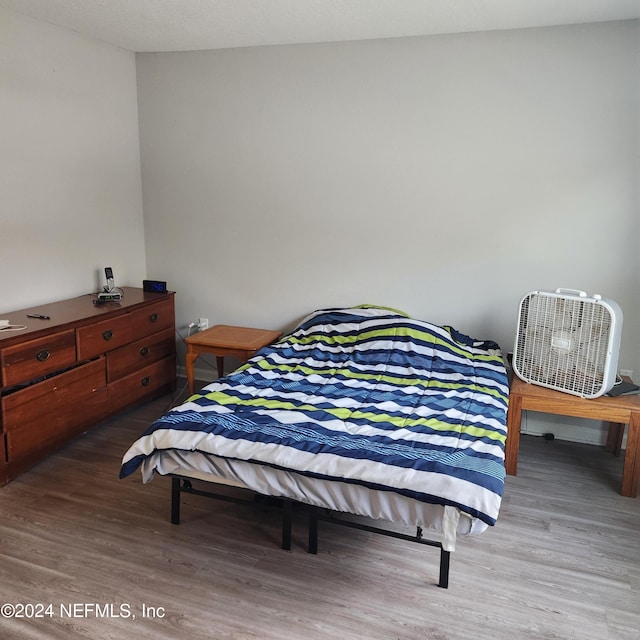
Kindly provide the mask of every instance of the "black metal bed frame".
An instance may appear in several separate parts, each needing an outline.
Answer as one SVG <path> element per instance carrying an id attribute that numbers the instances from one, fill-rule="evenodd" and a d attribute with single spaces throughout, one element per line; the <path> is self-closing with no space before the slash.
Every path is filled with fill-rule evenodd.
<path id="1" fill-rule="evenodd" d="M 321 521 L 425 545 L 440 548 L 440 561 L 438 586 L 444 589 L 448 588 L 449 580 L 450 558 L 451 552 L 445 550 L 440 542 L 423 538 L 422 528 L 418 526 L 415 536 L 344 519 L 337 517 L 331 510 L 307 505 L 284 497 L 278 499 L 282 514 L 282 530 L 281 549 L 286 550 L 291 550 L 292 534 L 292 517 L 294 504 L 303 506 L 308 512 L 308 552 L 312 554 L 318 554 L 318 522 Z M 255 500 L 194 488 L 190 478 L 182 476 L 171 474 L 172 483 L 171 492 L 171 523 L 176 525 L 180 524 L 181 493 L 201 496 L 239 504 L 254 504 Z"/>
<path id="2" fill-rule="evenodd" d="M 172 481 L 171 496 L 171 523 L 176 525 L 180 524 L 180 494 L 184 493 L 206 497 L 239 504 L 255 504 L 255 500 L 197 489 L 192 484 L 191 479 L 171 474 Z M 282 538 L 281 549 L 290 551 L 291 547 L 292 514 L 294 501 L 286 498 L 281 498 L 282 520 Z"/>
<path id="3" fill-rule="evenodd" d="M 442 588 L 448 588 L 449 579 L 450 557 L 451 552 L 444 550 L 440 542 L 423 538 L 423 527 L 417 526 L 415 536 L 344 519 L 336 516 L 333 511 L 307 505 L 309 512 L 309 553 L 317 554 L 318 546 L 318 522 L 323 521 L 338 525 L 421 544 L 435 547 L 440 549 L 440 561 L 438 586 Z"/>

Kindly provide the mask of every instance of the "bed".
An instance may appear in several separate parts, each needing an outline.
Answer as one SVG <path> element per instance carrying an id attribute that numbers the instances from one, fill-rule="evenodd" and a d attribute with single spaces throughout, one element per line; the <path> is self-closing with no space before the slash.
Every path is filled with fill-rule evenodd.
<path id="1" fill-rule="evenodd" d="M 290 547 L 291 505 L 304 505 L 309 512 L 309 550 L 317 553 L 317 522 L 324 519 L 439 547 L 441 551 L 439 586 L 448 586 L 449 554 L 454 551 L 457 537 L 481 533 L 497 521 L 503 492 L 508 380 L 501 351 L 496 343 L 471 338 L 453 329 L 414 319 L 394 309 L 364 305 L 358 307 L 317 310 L 307 316 L 290 333 L 263 349 L 233 373 L 215 381 L 155 421 L 124 454 L 120 475 L 122 479 L 140 469 L 145 484 L 157 474 L 172 476 L 172 521 L 178 523 L 180 492 L 217 496 L 215 492 L 194 489 L 192 480 L 236 487 L 283 500 L 283 548 Z M 415 527 L 416 535 L 398 532 L 398 525 Z M 432 531 L 430 540 L 423 536 L 424 528 Z"/>

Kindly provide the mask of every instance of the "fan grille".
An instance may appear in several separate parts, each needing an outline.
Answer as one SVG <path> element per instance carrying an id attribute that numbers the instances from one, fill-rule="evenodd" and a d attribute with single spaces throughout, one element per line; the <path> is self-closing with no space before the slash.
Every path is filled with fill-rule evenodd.
<path id="1" fill-rule="evenodd" d="M 532 294 L 522 301 L 514 364 L 516 371 L 525 372 L 529 381 L 571 392 L 577 395 L 592 396 L 601 393 L 606 374 L 606 366 L 611 330 L 611 316 L 605 307 L 590 300 L 565 298 Z"/>

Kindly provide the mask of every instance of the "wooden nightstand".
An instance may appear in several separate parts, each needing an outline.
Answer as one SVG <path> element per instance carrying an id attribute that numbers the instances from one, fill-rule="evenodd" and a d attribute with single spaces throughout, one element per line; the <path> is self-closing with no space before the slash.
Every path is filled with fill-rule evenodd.
<path id="1" fill-rule="evenodd" d="M 517 471 L 521 418 L 521 412 L 524 410 L 598 420 L 609 422 L 609 430 L 606 449 L 611 450 L 615 455 L 619 454 L 625 425 L 628 425 L 627 445 L 624 461 L 621 495 L 634 498 L 637 496 L 640 477 L 640 395 L 620 396 L 616 397 L 604 396 L 592 399 L 584 399 L 573 395 L 526 383 L 514 375 L 511 382 L 508 415 L 508 424 L 505 456 L 506 473 L 515 476 Z"/>
<path id="2" fill-rule="evenodd" d="M 217 361 L 218 377 L 223 377 L 224 356 L 234 356 L 245 362 L 261 348 L 277 340 L 281 335 L 279 331 L 224 325 L 216 325 L 208 329 L 186 338 L 187 350 L 185 365 L 187 380 L 189 385 L 190 393 L 194 394 L 194 362 L 202 354 L 215 354 Z"/>

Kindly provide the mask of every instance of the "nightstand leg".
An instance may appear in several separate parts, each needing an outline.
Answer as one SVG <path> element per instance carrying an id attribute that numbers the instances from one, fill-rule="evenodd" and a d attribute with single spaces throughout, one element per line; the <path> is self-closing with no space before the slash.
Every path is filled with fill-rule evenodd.
<path id="1" fill-rule="evenodd" d="M 505 467 L 507 475 L 517 475 L 517 471 L 521 423 L 522 401 L 522 397 L 516 394 L 512 394 L 509 399 L 509 403 L 507 419 L 507 434 L 505 450 Z"/>
<path id="2" fill-rule="evenodd" d="M 625 425 L 617 423 L 610 422 L 609 425 L 605 450 L 610 451 L 616 456 L 620 455 Z"/>
<path id="3" fill-rule="evenodd" d="M 638 493 L 638 486 L 640 479 L 640 412 L 632 412 L 628 428 L 626 449 L 625 453 L 621 494 L 627 497 L 636 498 Z"/>
<path id="4" fill-rule="evenodd" d="M 186 355 L 185 362 L 185 368 L 187 380 L 189 388 L 190 394 L 194 394 L 195 385 L 194 376 L 194 362 L 198 357 L 198 353 L 192 353 L 188 351 Z"/>

